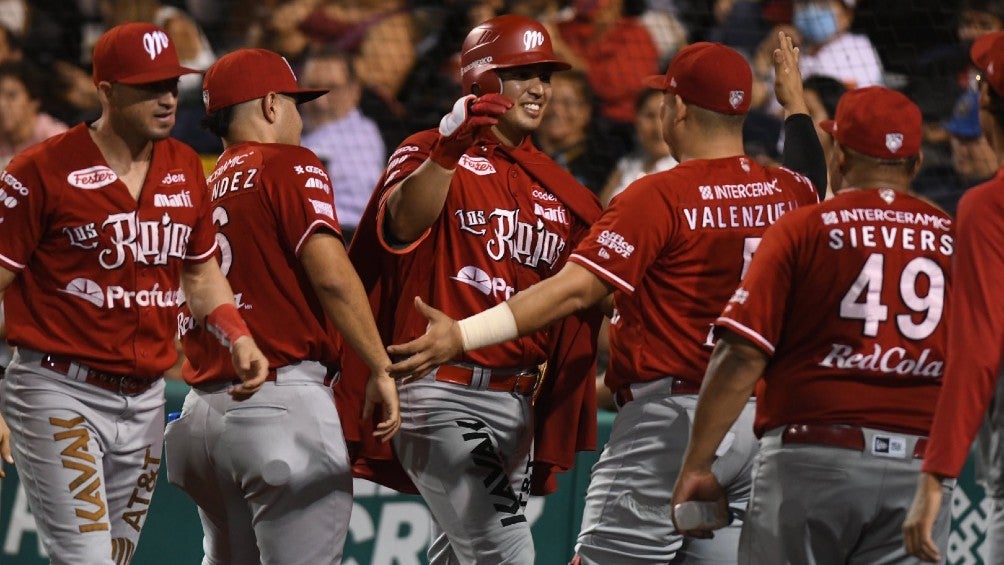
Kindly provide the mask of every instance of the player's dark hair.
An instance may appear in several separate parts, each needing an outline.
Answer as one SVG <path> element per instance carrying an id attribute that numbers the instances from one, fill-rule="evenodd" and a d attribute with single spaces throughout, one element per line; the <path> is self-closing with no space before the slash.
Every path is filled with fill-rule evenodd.
<path id="1" fill-rule="evenodd" d="M 835 114 L 837 105 L 840 98 L 847 90 L 846 86 L 841 82 L 833 77 L 822 75 L 811 75 L 803 80 L 803 89 L 815 92 L 825 110 L 828 116 L 832 118 Z"/>
<path id="2" fill-rule="evenodd" d="M 870 156 L 842 146 L 845 153 L 849 154 L 852 158 L 873 166 L 901 168 L 908 174 L 912 175 L 916 173 L 920 158 L 920 154 L 899 159 L 882 159 Z"/>
<path id="3" fill-rule="evenodd" d="M 236 105 L 233 105 L 222 108 L 211 114 L 205 115 L 200 121 L 201 126 L 221 138 L 226 138 L 229 134 L 229 129 L 232 122 Z"/>
<path id="4" fill-rule="evenodd" d="M 746 113 L 738 114 L 725 114 L 717 112 L 692 104 L 688 104 L 690 115 L 694 116 L 698 123 L 702 128 L 711 132 L 722 131 L 739 131 L 741 134 L 746 117 Z"/>

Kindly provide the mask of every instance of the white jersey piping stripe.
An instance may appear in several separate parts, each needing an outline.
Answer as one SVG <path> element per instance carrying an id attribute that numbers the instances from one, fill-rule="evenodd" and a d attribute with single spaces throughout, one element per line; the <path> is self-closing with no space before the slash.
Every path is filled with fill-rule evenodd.
<path id="1" fill-rule="evenodd" d="M 632 285 L 628 283 L 621 278 L 587 258 L 581 255 L 573 253 L 569 258 L 569 260 L 576 260 L 587 265 L 593 270 L 601 274 L 606 278 L 615 284 L 621 287 L 628 292 L 632 293 L 636 290 Z"/>
<path id="2" fill-rule="evenodd" d="M 769 352 L 770 355 L 773 355 L 775 351 L 775 346 L 757 332 L 746 326 L 727 317 L 720 317 L 715 321 L 716 325 L 723 325 L 728 327 L 747 338 L 758 343 L 762 347 Z"/>
<path id="3" fill-rule="evenodd" d="M 18 271 L 23 270 L 26 266 L 26 265 L 18 263 L 7 257 L 1 254 L 0 255 L 0 261 L 1 261 L 9 265 Z"/>
<path id="4" fill-rule="evenodd" d="M 300 239 L 297 243 L 294 251 L 296 256 L 299 256 L 302 248 L 306 241 L 317 231 L 318 227 L 326 227 L 330 228 L 334 231 L 337 231 L 331 223 L 321 220 L 316 220 L 309 225 Z"/>
<path id="5" fill-rule="evenodd" d="M 214 238 L 213 244 L 210 249 L 206 252 L 196 256 L 186 256 L 185 259 L 187 261 L 196 261 L 196 262 L 204 260 L 213 255 L 216 251 L 218 247 L 218 244 Z"/>

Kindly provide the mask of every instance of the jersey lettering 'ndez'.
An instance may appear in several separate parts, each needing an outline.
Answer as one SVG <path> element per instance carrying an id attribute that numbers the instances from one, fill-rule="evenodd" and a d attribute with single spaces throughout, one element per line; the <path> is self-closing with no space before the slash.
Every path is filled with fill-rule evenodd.
<path id="1" fill-rule="evenodd" d="M 221 268 L 233 288 L 237 305 L 259 347 L 268 359 L 271 369 L 307 360 L 319 361 L 334 366 L 339 360 L 338 345 L 340 338 L 332 322 L 328 319 L 300 260 L 304 245 L 315 234 L 322 231 L 341 237 L 327 173 L 314 153 L 302 147 L 277 144 L 242 143 L 230 147 L 222 154 L 208 180 L 212 204 L 212 219 L 217 228 Z M 187 359 L 183 371 L 184 379 L 191 384 L 216 380 L 232 380 L 236 378 L 230 354 L 211 333 L 195 323 L 186 305 L 179 314 L 179 331 Z"/>
<path id="2" fill-rule="evenodd" d="M 195 151 L 172 138 L 154 142 L 150 166 L 137 202 L 110 168 L 83 123 L 18 155 L 0 175 L 0 265 L 19 274 L 5 293 L 9 340 L 12 344 L 64 356 L 108 372 L 154 378 L 172 365 L 177 356 L 172 343 L 177 307 L 181 300 L 180 277 L 184 261 L 206 261 L 215 249 L 215 231 L 211 224 L 202 165 Z"/>
<path id="3" fill-rule="evenodd" d="M 946 338 L 946 298 L 950 285 L 950 261 L 954 248 L 953 222 L 947 214 L 919 198 L 888 189 L 847 191 L 830 200 L 785 217 L 766 234 L 746 276 L 716 324 L 749 339 L 772 357 L 757 388 L 756 433 L 788 424 L 845 424 L 927 435 L 944 371 Z"/>
<path id="4" fill-rule="evenodd" d="M 818 201 L 815 189 L 805 177 L 784 168 L 765 168 L 746 156 L 719 159 L 688 161 L 668 171 L 642 177 L 616 198 L 570 258 L 614 286 L 616 312 L 610 328 L 610 362 L 605 383 L 614 391 L 630 383 L 649 381 L 670 376 L 700 384 L 713 346 L 711 335 L 713 323 L 742 277 L 764 231 L 782 215 L 797 207 Z"/>
<path id="5" fill-rule="evenodd" d="M 437 133 L 430 129 L 411 136 L 392 154 L 381 186 L 385 189 L 378 224 L 382 243 L 390 252 L 399 254 L 399 266 L 393 275 L 401 297 L 421 296 L 453 318 L 460 319 L 491 307 L 560 270 L 574 244 L 576 234 L 583 235 L 587 229 L 556 196 L 534 181 L 519 162 L 496 150 L 497 142 L 476 146 L 461 158 L 451 183 L 441 216 L 417 241 L 399 249 L 389 240 L 383 223 L 387 198 L 400 182 L 425 161 Z M 546 357 L 547 336 L 544 331 L 533 335 L 465 354 L 465 360 L 490 367 L 522 367 L 540 364 Z M 428 322 L 414 307 L 411 300 L 401 300 L 395 319 L 393 343 L 402 343 L 423 335 Z"/>

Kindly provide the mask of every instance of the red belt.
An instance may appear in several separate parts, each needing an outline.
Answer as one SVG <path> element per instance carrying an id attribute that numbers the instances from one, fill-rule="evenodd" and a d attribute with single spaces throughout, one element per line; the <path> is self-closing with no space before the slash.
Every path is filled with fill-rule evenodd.
<path id="1" fill-rule="evenodd" d="M 679 378 L 672 378 L 669 389 L 669 394 L 699 394 L 701 385 Z M 635 399 L 629 384 L 615 392 L 615 402 L 618 407 L 622 407 L 627 403 Z"/>
<path id="2" fill-rule="evenodd" d="M 129 396 L 137 395 L 147 391 L 161 379 L 145 379 L 129 376 L 112 374 L 96 370 L 66 358 L 50 354 L 44 354 L 39 362 L 40 366 L 73 379 L 113 392 Z"/>
<path id="3" fill-rule="evenodd" d="M 514 393 L 522 395 L 530 395 L 534 393 L 539 382 L 539 371 L 534 369 L 518 370 L 494 370 L 486 368 L 473 368 L 454 365 L 440 365 L 436 371 L 435 380 L 464 386 L 472 388 L 480 388 L 493 391 Z M 487 373 L 487 383 L 478 384 L 478 374 L 483 375 Z"/>
<path id="4" fill-rule="evenodd" d="M 786 426 L 782 434 L 782 443 L 809 444 L 824 445 L 845 448 L 865 452 L 866 444 L 864 431 L 859 427 L 843 425 L 823 424 L 799 424 Z M 926 448 L 927 438 L 922 436 L 916 441 L 912 455 L 913 459 L 923 459 Z"/>

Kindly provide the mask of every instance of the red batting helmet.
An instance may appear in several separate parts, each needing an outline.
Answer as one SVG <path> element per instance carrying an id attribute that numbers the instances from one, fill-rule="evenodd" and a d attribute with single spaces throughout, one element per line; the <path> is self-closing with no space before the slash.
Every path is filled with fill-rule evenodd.
<path id="1" fill-rule="evenodd" d="M 461 72 L 464 94 L 471 94 L 476 84 L 478 88 L 478 95 L 501 91 L 501 81 L 493 70 L 536 64 L 548 64 L 555 70 L 568 70 L 571 66 L 555 57 L 549 35 L 545 27 L 534 19 L 518 15 L 510 14 L 493 18 L 477 26 L 467 35 L 461 50 Z"/>

